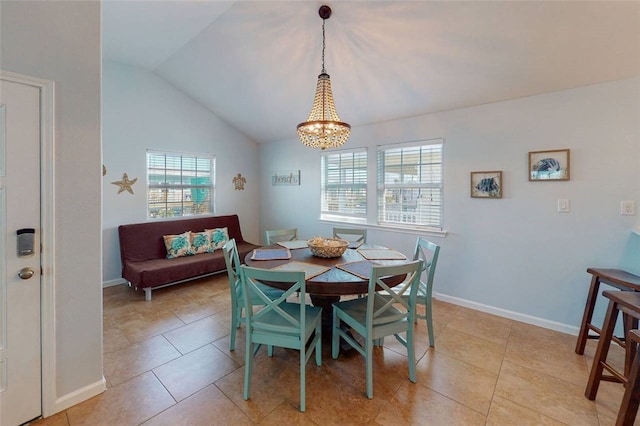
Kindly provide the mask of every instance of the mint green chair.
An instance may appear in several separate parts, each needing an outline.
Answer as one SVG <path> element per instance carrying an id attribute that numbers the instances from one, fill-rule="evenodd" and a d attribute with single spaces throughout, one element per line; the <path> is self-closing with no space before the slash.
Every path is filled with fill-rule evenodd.
<path id="1" fill-rule="evenodd" d="M 365 357 L 366 369 L 366 392 L 369 399 L 373 398 L 373 344 L 379 342 L 386 336 L 394 335 L 398 341 L 407 348 L 409 368 L 409 377 L 412 383 L 416 383 L 415 370 L 415 345 L 414 338 L 415 306 L 420 274 L 422 270 L 422 260 L 416 260 L 406 264 L 387 266 L 376 266 L 372 267 L 367 296 L 362 298 L 339 302 L 333 304 L 332 344 L 332 358 L 337 359 L 340 348 L 340 337 Z M 347 331 L 341 328 L 341 322 L 364 338 L 362 347 Z M 403 281 L 391 289 L 382 279 L 392 277 L 402 277 Z M 388 295 L 381 295 L 376 291 L 380 290 L 388 291 Z M 408 300 L 401 296 L 408 294 Z M 406 333 L 406 337 L 402 337 L 401 333 Z"/>
<path id="2" fill-rule="evenodd" d="M 352 242 L 362 243 L 362 244 L 366 243 L 367 235 L 367 229 L 345 228 L 333 227 L 333 238 L 340 238 Z"/>
<path id="3" fill-rule="evenodd" d="M 414 261 L 419 259 L 423 261 L 423 272 L 422 270 L 416 301 L 416 305 L 425 305 L 425 314 L 423 315 L 416 311 L 416 319 L 425 319 L 428 331 L 430 348 L 435 346 L 432 312 L 432 294 L 435 271 L 439 255 L 440 247 L 423 237 L 418 237 L 413 257 Z M 408 299 L 406 294 L 401 297 Z M 381 292 L 381 294 L 386 294 L 386 292 Z"/>
<path id="4" fill-rule="evenodd" d="M 306 364 L 315 350 L 316 365 L 321 366 L 321 318 L 322 308 L 299 303 L 290 303 L 285 300 L 296 292 L 300 292 L 300 300 L 305 300 L 306 285 L 305 280 L 305 273 L 301 271 L 277 271 L 255 268 L 241 265 L 241 278 L 244 294 L 259 298 L 264 303 L 264 307 L 254 313 L 248 297 L 245 298 L 247 316 L 245 376 L 244 381 L 244 400 L 249 399 L 251 391 L 251 379 L 254 357 L 261 345 L 269 345 L 268 355 L 273 356 L 272 346 L 294 349 L 300 351 L 300 411 L 305 412 L 305 382 Z M 290 287 L 277 300 L 271 300 L 263 290 L 262 282 L 278 282 Z"/>
<path id="5" fill-rule="evenodd" d="M 435 272 L 439 255 L 440 247 L 432 242 L 422 237 L 418 237 L 413 259 L 417 260 L 419 259 L 423 261 L 423 271 L 421 275 L 416 302 L 425 306 L 425 316 L 416 312 L 416 318 L 425 319 L 427 324 L 430 346 L 434 347 L 435 343 L 434 338 L 432 311 L 432 295 Z"/>
<path id="6" fill-rule="evenodd" d="M 265 237 L 266 245 L 273 245 L 278 243 L 276 242 L 298 240 L 297 233 L 297 228 L 293 228 L 291 229 L 269 230 L 265 232 Z"/>
<path id="7" fill-rule="evenodd" d="M 230 350 L 234 352 L 235 348 L 236 329 L 240 327 L 242 322 L 244 322 L 243 311 L 245 308 L 245 302 L 241 285 L 239 268 L 241 264 L 236 244 L 234 238 L 226 242 L 222 248 L 224 258 L 227 269 L 231 298 L 232 316 L 230 338 Z M 276 299 L 282 295 L 283 291 L 268 286 L 264 286 L 264 293 L 271 299 Z M 264 305 L 263 300 L 256 297 L 250 299 L 251 305 Z"/>

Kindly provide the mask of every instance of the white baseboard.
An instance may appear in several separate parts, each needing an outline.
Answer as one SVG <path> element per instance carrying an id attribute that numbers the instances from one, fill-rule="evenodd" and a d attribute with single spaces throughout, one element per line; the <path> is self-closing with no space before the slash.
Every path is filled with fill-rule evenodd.
<path id="1" fill-rule="evenodd" d="M 118 278 L 118 279 L 109 280 L 107 281 L 103 281 L 102 286 L 104 288 L 118 285 L 125 284 L 128 282 L 122 278 Z"/>
<path id="2" fill-rule="evenodd" d="M 433 297 L 439 300 L 461 306 L 487 313 L 537 326 L 561 332 L 572 335 L 577 336 L 579 331 L 579 327 L 574 326 L 536 317 L 491 306 L 439 293 L 434 293 Z"/>
<path id="3" fill-rule="evenodd" d="M 106 390 L 106 381 L 104 375 L 99 381 L 95 382 L 61 397 L 56 400 L 55 412 L 57 413 L 67 409 L 79 403 L 98 395 Z"/>

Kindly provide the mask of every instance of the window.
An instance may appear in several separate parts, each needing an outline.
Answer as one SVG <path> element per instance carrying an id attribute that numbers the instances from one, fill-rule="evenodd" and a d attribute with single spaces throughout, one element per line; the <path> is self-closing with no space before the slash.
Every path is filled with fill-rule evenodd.
<path id="1" fill-rule="evenodd" d="M 148 212 L 147 218 L 158 218 L 213 214 L 214 210 L 215 166 L 215 157 L 207 155 L 185 155 L 177 153 L 171 153 L 147 151 Z"/>
<path id="2" fill-rule="evenodd" d="M 377 154 L 378 184 L 378 223 L 382 225 L 408 225 L 438 228 L 442 229 L 443 186 L 442 181 L 442 139 L 402 144 L 379 146 Z"/>
<path id="3" fill-rule="evenodd" d="M 321 218 L 326 219 L 343 219 L 348 218 L 353 221 L 366 222 L 367 188 L 367 154 L 366 149 L 336 151 L 322 155 L 321 164 L 322 175 L 321 180 Z"/>

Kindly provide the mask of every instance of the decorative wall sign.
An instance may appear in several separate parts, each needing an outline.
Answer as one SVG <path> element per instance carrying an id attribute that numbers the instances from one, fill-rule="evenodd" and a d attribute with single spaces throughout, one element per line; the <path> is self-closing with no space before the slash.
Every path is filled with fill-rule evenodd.
<path id="1" fill-rule="evenodd" d="M 470 185 L 471 197 L 476 198 L 502 198 L 502 171 L 479 171 L 470 173 Z"/>
<path id="2" fill-rule="evenodd" d="M 561 149 L 559 150 L 539 151 L 529 152 L 529 181 L 561 181 L 570 179 L 570 149 Z"/>
<path id="3" fill-rule="evenodd" d="M 300 170 L 295 171 L 281 171 L 273 172 L 272 177 L 272 185 L 300 185 Z"/>
<path id="4" fill-rule="evenodd" d="M 238 173 L 232 180 L 232 181 L 235 186 L 235 190 L 244 190 L 244 185 L 247 183 L 246 178 L 241 175 L 241 173 Z"/>
<path id="5" fill-rule="evenodd" d="M 124 173 L 121 181 L 117 181 L 111 182 L 111 183 L 120 187 L 117 193 L 118 194 L 123 193 L 121 192 L 126 191 L 130 193 L 130 194 L 134 194 L 132 187 L 132 185 L 136 183 L 137 182 L 137 178 L 132 179 L 134 180 L 129 180 L 127 173 Z"/>

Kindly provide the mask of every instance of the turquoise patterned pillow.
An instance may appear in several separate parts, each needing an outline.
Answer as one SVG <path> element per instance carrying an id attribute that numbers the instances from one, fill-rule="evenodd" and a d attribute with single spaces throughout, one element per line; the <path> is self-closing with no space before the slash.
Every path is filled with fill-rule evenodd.
<path id="1" fill-rule="evenodd" d="M 198 254 L 210 252 L 214 251 L 211 245 L 211 232 L 204 231 L 202 232 L 190 232 L 191 240 L 191 250 L 194 254 Z"/>
<path id="2" fill-rule="evenodd" d="M 167 235 L 163 236 L 164 241 L 167 252 L 167 257 L 168 259 L 190 255 L 193 255 L 194 253 L 191 248 L 190 235 L 189 231 L 185 232 L 185 233 L 177 235 Z"/>
<path id="3" fill-rule="evenodd" d="M 223 228 L 218 228 L 214 229 L 206 230 L 211 232 L 211 245 L 212 251 L 222 248 L 229 239 L 227 226 Z"/>

